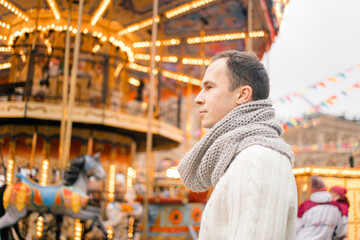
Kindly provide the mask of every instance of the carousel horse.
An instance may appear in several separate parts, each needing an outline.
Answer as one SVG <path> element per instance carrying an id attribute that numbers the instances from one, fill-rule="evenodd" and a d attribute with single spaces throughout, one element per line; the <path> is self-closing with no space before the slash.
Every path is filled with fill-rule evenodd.
<path id="1" fill-rule="evenodd" d="M 128 236 L 127 232 L 129 223 L 129 218 L 132 217 L 134 218 L 133 223 L 134 225 L 135 220 L 139 220 L 143 213 L 143 208 L 141 204 L 137 202 L 130 203 L 110 202 L 106 207 L 106 216 L 108 220 L 103 222 L 105 226 L 112 226 L 114 234 L 113 240 L 127 240 Z M 135 234 L 133 239 L 136 239 Z"/>
<path id="2" fill-rule="evenodd" d="M 56 223 L 58 227 L 56 234 L 56 239 L 60 238 L 60 228 L 63 216 L 69 216 L 73 218 L 77 218 L 83 221 L 90 219 L 93 220 L 93 224 L 97 224 L 102 231 L 107 240 L 107 232 L 100 218 L 100 209 L 87 205 L 89 198 L 87 194 L 87 185 L 89 177 L 93 176 L 98 179 L 104 179 L 106 175 L 98 159 L 100 154 L 93 155 L 95 156 L 84 155 L 72 160 L 69 169 L 65 172 L 63 184 L 58 185 L 42 186 L 21 174 L 15 174 L 21 181 L 5 188 L 3 195 L 3 201 L 0 201 L 0 210 L 5 209 L 5 214 L 0 219 L 0 229 L 13 225 L 28 214 L 32 212 L 49 213 L 55 215 Z"/>

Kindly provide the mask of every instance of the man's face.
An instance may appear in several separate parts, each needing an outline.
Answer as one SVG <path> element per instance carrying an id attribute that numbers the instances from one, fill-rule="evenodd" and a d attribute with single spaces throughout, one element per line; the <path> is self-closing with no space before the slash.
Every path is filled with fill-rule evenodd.
<path id="1" fill-rule="evenodd" d="M 213 62 L 207 69 L 203 78 L 201 86 L 202 89 L 196 98 L 195 102 L 199 107 L 199 112 L 203 127 L 208 128 L 212 127 L 220 120 L 238 105 L 235 100 L 239 97 L 238 91 L 229 91 L 230 80 L 227 75 L 227 71 L 226 58 L 222 58 Z"/>

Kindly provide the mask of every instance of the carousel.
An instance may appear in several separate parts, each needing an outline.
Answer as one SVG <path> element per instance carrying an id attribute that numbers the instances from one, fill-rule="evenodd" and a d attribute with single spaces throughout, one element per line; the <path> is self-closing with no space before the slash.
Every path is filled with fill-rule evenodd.
<path id="1" fill-rule="evenodd" d="M 260 59 L 270 47 L 279 31 L 288 0 L 229 0 L 175 0 L 134 1 L 130 0 L 40 0 L 34 1 L 0 0 L 0 135 L 1 171 L 4 184 L 1 188 L 1 215 L 0 219 L 1 239 L 139 239 L 196 239 L 203 207 L 210 193 L 197 194 L 188 191 L 179 181 L 175 169 L 169 168 L 168 173 L 160 177 L 154 175 L 154 152 L 182 145 L 188 150 L 192 140 L 200 138 L 201 134 L 193 134 L 198 127 L 191 120 L 193 94 L 197 93 L 206 67 L 215 53 L 228 49 L 254 51 Z M 145 168 L 137 169 L 134 164 L 137 154 L 142 152 L 146 154 Z"/>

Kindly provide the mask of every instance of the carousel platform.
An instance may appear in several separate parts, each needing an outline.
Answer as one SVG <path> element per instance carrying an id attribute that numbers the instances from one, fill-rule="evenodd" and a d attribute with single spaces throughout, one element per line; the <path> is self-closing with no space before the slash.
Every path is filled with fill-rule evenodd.
<path id="1" fill-rule="evenodd" d="M 83 106 L 75 106 L 73 113 L 74 126 L 78 127 L 82 127 L 115 132 L 133 139 L 137 144 L 137 151 L 145 151 L 145 146 L 146 135 L 148 128 L 148 119 L 144 116 L 133 115 L 126 113 L 99 108 L 95 108 Z M 41 125 L 45 124 L 54 125 L 59 125 L 62 117 L 62 105 L 54 103 L 28 101 L 30 102 L 16 101 L 8 101 L 6 102 L 0 102 L 0 125 L 18 124 L 33 125 Z M 182 142 L 183 134 L 179 128 L 159 119 L 153 119 L 152 125 L 153 143 L 155 149 L 162 149 L 175 146 Z"/>

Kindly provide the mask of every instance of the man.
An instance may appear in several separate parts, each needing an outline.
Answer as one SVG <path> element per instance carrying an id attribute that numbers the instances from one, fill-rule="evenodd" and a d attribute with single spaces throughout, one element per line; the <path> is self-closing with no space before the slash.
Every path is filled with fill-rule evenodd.
<path id="1" fill-rule="evenodd" d="M 296 239 L 299 240 L 318 240 L 316 239 L 329 240 L 336 238 L 343 237 L 346 232 L 347 222 L 344 220 L 340 204 L 332 200 L 332 195 L 326 191 L 327 189 L 321 178 L 313 176 L 311 178 L 311 193 L 310 199 L 301 204 L 299 208 L 296 231 Z"/>
<path id="2" fill-rule="evenodd" d="M 213 57 L 211 65 L 207 68 L 201 85 L 202 89 L 194 101 L 199 107 L 199 112 L 204 128 L 210 128 L 206 135 L 189 151 L 181 161 L 178 167 L 182 182 L 193 191 L 204 191 L 214 185 L 214 190 L 204 210 L 201 222 L 199 239 L 230 240 L 240 239 L 253 240 L 264 239 L 289 240 L 294 239 L 295 233 L 297 202 L 297 193 L 295 180 L 292 171 L 292 166 L 294 159 L 291 147 L 279 137 L 282 132 L 281 123 L 275 119 L 275 112 L 269 99 L 269 79 L 264 66 L 260 63 L 255 54 L 237 51 L 225 51 Z"/>

